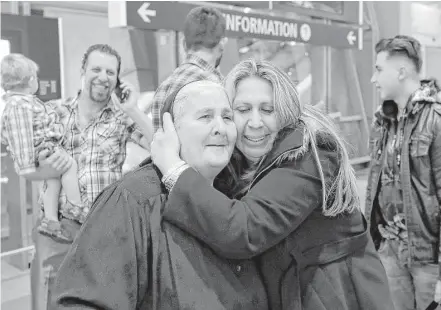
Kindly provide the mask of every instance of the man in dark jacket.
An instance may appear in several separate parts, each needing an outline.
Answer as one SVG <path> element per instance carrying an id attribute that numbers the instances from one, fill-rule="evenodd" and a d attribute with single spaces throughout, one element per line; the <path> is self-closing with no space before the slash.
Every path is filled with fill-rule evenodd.
<path id="1" fill-rule="evenodd" d="M 167 191 L 161 183 L 161 174 L 148 158 L 137 170 L 127 174 L 119 181 L 106 188 L 96 200 L 88 217 L 59 270 L 54 295 L 57 309 L 156 309 L 223 310 L 236 309 L 251 310 L 268 308 L 265 290 L 253 260 L 230 260 L 219 257 L 196 239 L 174 225 L 161 221 L 161 211 L 167 200 Z M 232 113 L 227 96 L 222 86 L 210 81 L 191 82 L 170 96 L 164 107 L 164 111 L 172 111 L 179 138 L 182 144 L 181 153 L 187 164 L 182 165 L 182 169 L 191 166 L 211 182 L 228 163 L 236 140 L 236 128 L 232 120 Z M 163 180 L 167 187 L 167 180 Z"/>
<path id="2" fill-rule="evenodd" d="M 371 168 L 369 176 L 365 211 L 375 243 L 387 273 L 396 310 L 425 309 L 434 300 L 441 301 L 440 260 L 440 220 L 439 211 L 441 199 L 441 109 L 439 89 L 434 80 L 420 81 L 419 75 L 422 64 L 420 44 L 417 40 L 411 37 L 399 35 L 393 38 L 380 40 L 376 46 L 377 57 L 375 70 L 372 80 L 379 90 L 383 103 L 375 114 L 370 140 L 371 160 Z"/>

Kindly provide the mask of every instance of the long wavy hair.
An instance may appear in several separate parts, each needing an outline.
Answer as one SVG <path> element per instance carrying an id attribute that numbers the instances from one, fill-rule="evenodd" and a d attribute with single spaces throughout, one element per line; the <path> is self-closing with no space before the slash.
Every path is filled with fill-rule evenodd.
<path id="1" fill-rule="evenodd" d="M 357 192 L 357 184 L 354 170 L 350 163 L 345 143 L 333 121 L 326 115 L 318 109 L 311 105 L 301 103 L 295 86 L 288 75 L 270 63 L 262 60 L 248 59 L 241 62 L 234 67 L 223 81 L 232 105 L 238 85 L 246 77 L 258 77 L 267 81 L 272 85 L 274 110 L 280 127 L 277 139 L 288 129 L 303 128 L 304 134 L 303 145 L 298 152 L 293 152 L 282 160 L 295 160 L 311 151 L 319 171 L 322 185 L 322 211 L 325 216 L 336 216 L 342 213 L 350 213 L 360 206 L 359 196 Z M 252 180 L 266 156 L 262 157 L 259 162 L 251 167 L 244 168 L 247 164 L 239 150 L 236 149 L 231 162 L 227 169 L 236 181 L 236 185 L 241 183 L 243 186 L 236 187 L 236 194 L 240 192 L 244 193 L 249 189 Z M 334 180 L 326 182 L 318 153 L 318 146 L 330 146 L 337 153 L 340 164 Z"/>

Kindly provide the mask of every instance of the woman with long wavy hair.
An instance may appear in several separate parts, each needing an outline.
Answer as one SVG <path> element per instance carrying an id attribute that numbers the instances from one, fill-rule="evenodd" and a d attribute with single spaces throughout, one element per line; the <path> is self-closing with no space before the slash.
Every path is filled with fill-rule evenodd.
<path id="1" fill-rule="evenodd" d="M 274 310 L 285 309 L 332 309 L 365 310 L 393 309 L 384 268 L 376 252 L 361 210 L 354 170 L 350 164 L 345 144 L 333 122 L 315 107 L 301 103 L 294 84 L 286 74 L 268 62 L 249 59 L 236 65 L 225 79 L 225 87 L 230 98 L 237 130 L 236 150 L 229 165 L 212 185 L 207 183 L 193 168 L 181 169 L 183 163 L 179 156 L 179 142 L 168 115 L 164 115 L 164 129 L 156 132 L 152 146 L 152 158 L 164 175 L 165 184 L 170 190 L 168 202 L 163 211 L 163 219 L 173 223 L 200 239 L 220 255 L 230 259 L 257 258 L 267 290 L 270 308 Z M 216 148 L 222 153 L 222 141 L 207 141 L 207 147 Z M 211 116 L 208 111 L 198 119 L 204 121 Z M 241 273 L 241 266 L 237 266 L 237 272 Z"/>

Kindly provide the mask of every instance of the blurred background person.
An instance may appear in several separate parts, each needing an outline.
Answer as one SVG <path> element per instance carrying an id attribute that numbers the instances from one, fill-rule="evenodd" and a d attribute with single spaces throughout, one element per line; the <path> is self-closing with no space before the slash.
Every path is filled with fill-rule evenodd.
<path id="1" fill-rule="evenodd" d="M 207 80 L 220 83 L 223 77 L 217 69 L 221 61 L 226 41 L 225 33 L 226 29 L 226 22 L 221 12 L 215 8 L 209 7 L 196 7 L 190 11 L 185 20 L 184 27 L 184 43 L 187 56 L 183 63 L 173 71 L 173 73 L 158 87 L 154 96 L 152 107 L 153 128 L 154 132 L 161 127 L 162 121 L 160 117 L 161 109 L 167 96 L 179 89 L 186 84 L 198 80 Z"/>
<path id="2" fill-rule="evenodd" d="M 440 258 L 440 231 L 439 208 L 441 200 L 441 97 L 435 80 L 419 80 L 422 64 L 421 46 L 418 40 L 410 36 L 398 35 L 392 38 L 383 39 L 378 42 L 375 49 L 377 54 L 374 73 L 371 80 L 377 88 L 383 101 L 375 114 L 370 137 L 371 161 L 368 183 L 365 213 L 371 228 L 371 232 L 388 277 L 394 303 L 396 310 L 425 309 L 434 300 L 441 301 Z"/>

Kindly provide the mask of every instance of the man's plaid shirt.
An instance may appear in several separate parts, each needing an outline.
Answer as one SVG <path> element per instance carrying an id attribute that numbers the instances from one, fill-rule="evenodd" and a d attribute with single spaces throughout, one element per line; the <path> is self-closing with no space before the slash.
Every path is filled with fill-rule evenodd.
<path id="1" fill-rule="evenodd" d="M 160 117 L 160 113 L 165 101 L 168 96 L 188 83 L 199 80 L 209 80 L 218 83 L 222 82 L 222 76 L 219 71 L 198 56 L 190 54 L 180 66 L 174 70 L 174 71 L 157 89 L 154 96 L 152 107 L 152 115 L 154 131 L 162 127 L 162 120 Z"/>
<path id="2" fill-rule="evenodd" d="M 59 118 L 56 112 L 33 95 L 11 92 L 7 92 L 3 97 L 5 104 L 5 108 L 2 116 L 1 125 L 1 139 L 3 144 L 7 145 L 10 154 L 14 161 L 14 164 L 17 174 L 21 175 L 35 172 L 37 168 L 37 147 L 45 142 L 52 142 L 56 144 L 63 138 L 63 127 L 59 122 Z"/>
<path id="3" fill-rule="evenodd" d="M 78 180 L 83 203 L 90 206 L 95 199 L 105 187 L 118 180 L 122 177 L 122 167 L 126 157 L 126 144 L 129 139 L 138 144 L 143 137 L 143 135 L 140 130 L 130 118 L 111 101 L 108 104 L 99 114 L 95 119 L 84 128 L 80 128 L 79 124 L 78 107 L 77 97 L 75 99 L 48 101 L 47 104 L 54 108 L 60 117 L 60 121 L 64 126 L 64 137 L 62 142 L 62 146 L 76 161 L 78 165 Z M 65 206 L 66 198 L 64 192 L 60 196 L 60 209 Z"/>

